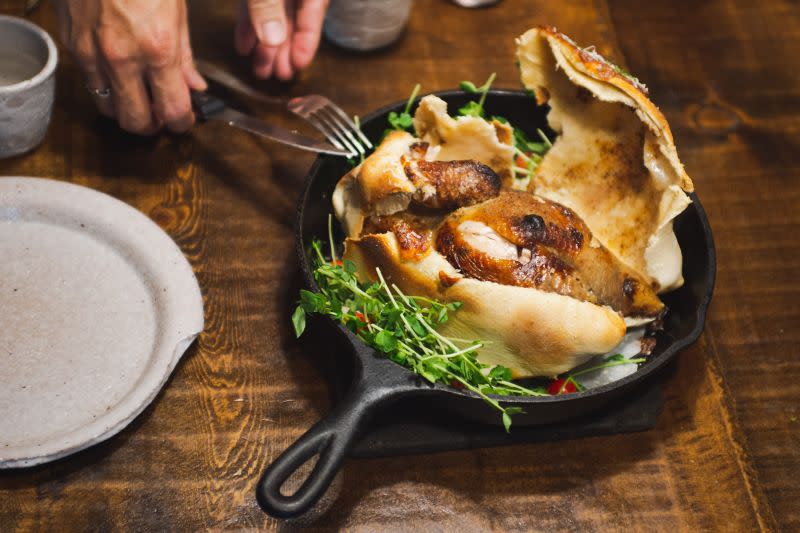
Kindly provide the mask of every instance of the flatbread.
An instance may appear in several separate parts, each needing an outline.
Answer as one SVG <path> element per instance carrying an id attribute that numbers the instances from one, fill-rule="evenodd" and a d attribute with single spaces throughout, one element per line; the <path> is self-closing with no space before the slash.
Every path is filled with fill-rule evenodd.
<path id="1" fill-rule="evenodd" d="M 428 95 L 421 100 L 414 117 L 414 125 L 417 135 L 421 140 L 430 144 L 429 158 L 442 161 L 471 160 L 487 165 L 499 175 L 504 184 L 509 185 L 513 180 L 513 130 L 509 125 L 494 121 L 488 121 L 480 117 L 468 116 L 451 117 L 447 111 L 447 103 L 435 95 Z"/>
<path id="2" fill-rule="evenodd" d="M 682 286 L 682 257 L 672 226 L 673 219 L 692 202 L 686 193 L 694 188 L 679 159 L 669 126 L 658 108 L 648 99 L 646 89 L 641 83 L 591 50 L 580 48 L 566 36 L 549 27 L 540 27 L 528 31 L 517 40 L 522 83 L 535 93 L 538 104 L 549 104 L 548 123 L 559 135 L 532 177 L 529 186 L 529 191 L 572 208 L 588 224 L 596 238 L 626 264 L 647 278 L 660 293 Z"/>
<path id="3" fill-rule="evenodd" d="M 377 281 L 377 267 L 388 282 L 396 284 L 409 294 L 429 297 L 444 301 L 460 301 L 463 305 L 440 330 L 443 334 L 459 338 L 479 339 L 485 344 L 479 351 L 478 359 L 487 364 L 500 364 L 511 369 L 515 378 L 534 376 L 555 376 L 587 361 L 593 356 L 609 352 L 623 339 L 626 328 L 623 318 L 611 309 L 566 296 L 533 288 L 517 287 L 463 277 L 440 253 L 433 251 L 417 261 L 402 261 L 396 237 L 392 232 L 346 239 L 344 258 L 354 263 L 360 278 Z"/>

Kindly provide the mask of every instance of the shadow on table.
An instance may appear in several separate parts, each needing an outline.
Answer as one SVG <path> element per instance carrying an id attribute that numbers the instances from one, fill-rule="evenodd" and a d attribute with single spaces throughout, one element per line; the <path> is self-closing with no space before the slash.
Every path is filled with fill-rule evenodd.
<path id="1" fill-rule="evenodd" d="M 273 159 L 271 148 L 253 139 L 242 138 L 238 143 L 222 143 L 214 145 L 211 133 L 223 133 L 246 137 L 246 133 L 224 130 L 224 125 L 208 124 L 201 127 L 213 128 L 213 131 L 198 132 L 195 142 L 195 157 L 203 172 L 206 179 L 215 179 L 270 220 L 282 226 L 286 231 L 291 232 L 293 228 L 295 205 L 295 199 L 299 191 L 299 184 L 302 180 L 296 175 L 300 172 L 290 163 Z"/>

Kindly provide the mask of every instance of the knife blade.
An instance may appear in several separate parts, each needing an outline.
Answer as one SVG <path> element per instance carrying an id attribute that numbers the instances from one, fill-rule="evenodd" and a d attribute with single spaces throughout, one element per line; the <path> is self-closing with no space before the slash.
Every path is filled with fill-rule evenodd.
<path id="1" fill-rule="evenodd" d="M 223 122 L 230 126 L 303 150 L 339 156 L 350 157 L 354 155 L 349 152 L 339 149 L 332 145 L 303 135 L 295 131 L 271 125 L 264 121 L 248 115 L 227 106 L 224 101 L 219 98 L 204 92 L 192 92 L 191 96 L 193 108 L 201 121 L 216 120 Z"/>
<path id="2" fill-rule="evenodd" d="M 195 59 L 195 65 L 200 73 L 207 78 L 227 89 L 263 104 L 272 105 L 286 105 L 287 100 L 267 95 L 257 90 L 223 69 L 217 67 L 213 64 L 201 59 Z"/>

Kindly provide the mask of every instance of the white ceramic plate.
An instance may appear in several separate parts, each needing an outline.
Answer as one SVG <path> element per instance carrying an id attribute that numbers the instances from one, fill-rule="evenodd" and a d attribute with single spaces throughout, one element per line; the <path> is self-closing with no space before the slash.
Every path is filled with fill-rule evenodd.
<path id="1" fill-rule="evenodd" d="M 112 197 L 84 187 L 49 179 L 0 177 L 0 468 L 25 467 L 57 459 L 109 438 L 130 423 L 156 396 L 186 349 L 203 329 L 203 310 L 200 290 L 190 265 L 170 237 L 145 215 Z"/>

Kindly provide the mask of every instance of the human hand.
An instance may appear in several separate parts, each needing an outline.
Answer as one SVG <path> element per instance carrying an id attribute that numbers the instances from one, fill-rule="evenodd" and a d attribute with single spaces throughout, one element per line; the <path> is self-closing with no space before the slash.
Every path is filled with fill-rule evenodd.
<path id="1" fill-rule="evenodd" d="M 195 68 L 190 47 L 186 5 L 184 0 L 56 0 L 60 39 L 73 55 L 86 75 L 87 84 L 98 108 L 104 115 L 116 119 L 124 130 L 140 134 L 152 134 L 165 126 L 173 132 L 187 131 L 194 123 L 189 90 L 204 90 L 207 85 Z"/>
<path id="2" fill-rule="evenodd" d="M 239 14 L 235 30 L 235 47 L 240 55 L 253 55 L 253 73 L 260 78 L 267 78 L 273 75 L 282 80 L 289 80 L 298 72 L 310 64 L 317 50 L 328 0 L 241 0 Z"/>

